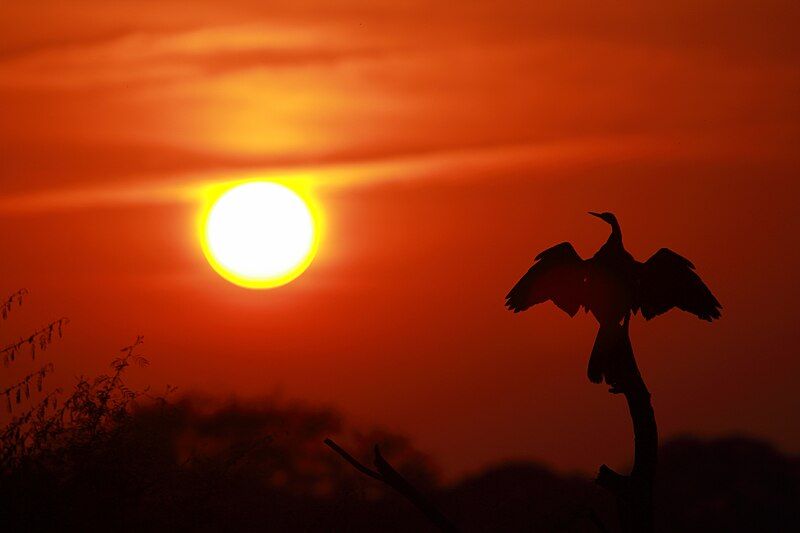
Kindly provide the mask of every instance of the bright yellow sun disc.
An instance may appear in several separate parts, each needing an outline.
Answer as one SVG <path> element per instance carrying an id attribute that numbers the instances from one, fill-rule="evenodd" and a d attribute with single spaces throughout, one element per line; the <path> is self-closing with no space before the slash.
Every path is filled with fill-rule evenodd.
<path id="1" fill-rule="evenodd" d="M 205 213 L 201 223 L 203 251 L 213 268 L 226 279 L 241 286 L 253 288 L 268 288 L 285 284 L 299 276 L 310 264 L 316 251 L 317 239 L 317 230 L 314 217 L 308 205 L 298 194 L 286 187 L 276 183 L 259 181 L 246 183 L 232 188 L 223 193 Z"/>

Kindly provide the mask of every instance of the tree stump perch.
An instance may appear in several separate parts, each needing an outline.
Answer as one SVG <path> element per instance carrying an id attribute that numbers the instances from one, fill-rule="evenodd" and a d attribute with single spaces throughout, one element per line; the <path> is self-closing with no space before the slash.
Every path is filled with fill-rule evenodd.
<path id="1" fill-rule="evenodd" d="M 623 380 L 612 387 L 609 392 L 625 396 L 632 422 L 634 437 L 634 463 L 630 474 L 626 476 L 615 472 L 605 464 L 601 465 L 596 480 L 598 484 L 613 493 L 616 497 L 620 528 L 623 533 L 651 533 L 654 528 L 653 488 L 657 464 L 658 442 L 657 426 L 651 402 L 651 396 L 638 369 L 627 332 L 625 351 L 621 356 L 626 369 Z M 627 319 L 623 327 L 627 330 L 628 324 Z"/>

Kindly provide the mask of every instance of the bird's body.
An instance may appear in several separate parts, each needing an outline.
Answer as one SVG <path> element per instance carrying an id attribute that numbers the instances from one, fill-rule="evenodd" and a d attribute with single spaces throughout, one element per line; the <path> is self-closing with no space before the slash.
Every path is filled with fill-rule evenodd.
<path id="1" fill-rule="evenodd" d="M 606 243 L 590 259 L 582 260 L 570 243 L 561 243 L 539 254 L 533 266 L 511 290 L 506 297 L 506 306 L 516 313 L 549 299 L 572 317 L 582 307 L 596 318 L 600 327 L 591 355 L 588 372 L 591 381 L 615 384 L 621 377 L 624 352 L 631 346 L 628 337 L 628 322 L 631 314 L 640 311 L 648 320 L 674 307 L 691 312 L 706 320 L 719 319 L 721 306 L 697 275 L 691 262 L 666 248 L 660 250 L 644 263 L 638 262 L 623 247 L 621 228 L 612 213 L 592 214 L 611 224 L 612 231 Z"/>
<path id="2" fill-rule="evenodd" d="M 636 262 L 633 258 L 622 246 L 620 241 L 620 245 L 606 243 L 586 264 L 586 301 L 585 308 L 593 314 L 599 322 L 614 322 L 619 323 L 635 304 L 635 282 Z"/>

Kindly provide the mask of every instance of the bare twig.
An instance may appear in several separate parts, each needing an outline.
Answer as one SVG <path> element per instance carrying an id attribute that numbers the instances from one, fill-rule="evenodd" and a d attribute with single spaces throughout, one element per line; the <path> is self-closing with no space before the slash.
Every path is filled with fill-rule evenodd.
<path id="1" fill-rule="evenodd" d="M 365 466 L 332 440 L 328 438 L 323 442 L 361 473 L 367 476 L 382 482 L 400 494 L 418 508 L 428 519 L 432 523 L 442 531 L 456 533 L 458 530 L 454 524 L 442 514 L 440 510 L 423 497 L 421 493 L 393 468 L 389 462 L 382 456 L 378 444 L 374 448 L 374 463 L 377 471 Z"/>
<path id="2" fill-rule="evenodd" d="M 63 317 L 37 329 L 28 336 L 21 338 L 17 341 L 4 346 L 0 348 L 0 358 L 2 358 L 4 366 L 8 366 L 9 361 L 14 361 L 17 354 L 26 344 L 30 346 L 31 356 L 35 357 L 36 350 L 38 345 L 39 350 L 45 350 L 52 342 L 56 334 L 60 339 L 63 335 L 63 327 L 69 323 L 69 318 Z"/>
<path id="3" fill-rule="evenodd" d="M 20 403 L 23 391 L 26 399 L 30 399 L 31 395 L 31 383 L 34 383 L 38 392 L 42 392 L 43 386 L 43 378 L 54 371 L 53 363 L 49 363 L 38 370 L 23 377 L 16 383 L 8 387 L 4 390 L 0 391 L 0 397 L 5 396 L 6 408 L 9 413 L 12 412 L 12 394 L 14 394 L 16 399 L 16 404 Z"/>
<path id="4" fill-rule="evenodd" d="M 22 288 L 12 294 L 6 298 L 4 302 L 0 303 L 0 316 L 3 320 L 7 319 L 10 312 L 14 306 L 21 306 L 23 302 L 23 297 L 28 294 L 28 289 Z"/>

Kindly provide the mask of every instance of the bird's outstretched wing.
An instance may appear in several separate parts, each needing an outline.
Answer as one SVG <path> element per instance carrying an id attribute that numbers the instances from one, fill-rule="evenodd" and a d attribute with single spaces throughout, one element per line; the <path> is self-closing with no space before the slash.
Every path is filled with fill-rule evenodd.
<path id="1" fill-rule="evenodd" d="M 640 266 L 638 304 L 644 317 L 648 320 L 665 312 L 674 307 L 692 313 L 704 320 L 710 321 L 720 317 L 721 305 L 694 270 L 694 266 L 689 260 L 666 248 L 662 248 Z"/>
<path id="2" fill-rule="evenodd" d="M 534 264 L 510 291 L 506 297 L 506 307 L 516 313 L 524 310 L 536 304 L 551 300 L 561 309 L 571 316 L 575 315 L 583 303 L 583 287 L 585 275 L 585 264 L 569 242 L 564 242 L 546 250 L 537 256 Z"/>

